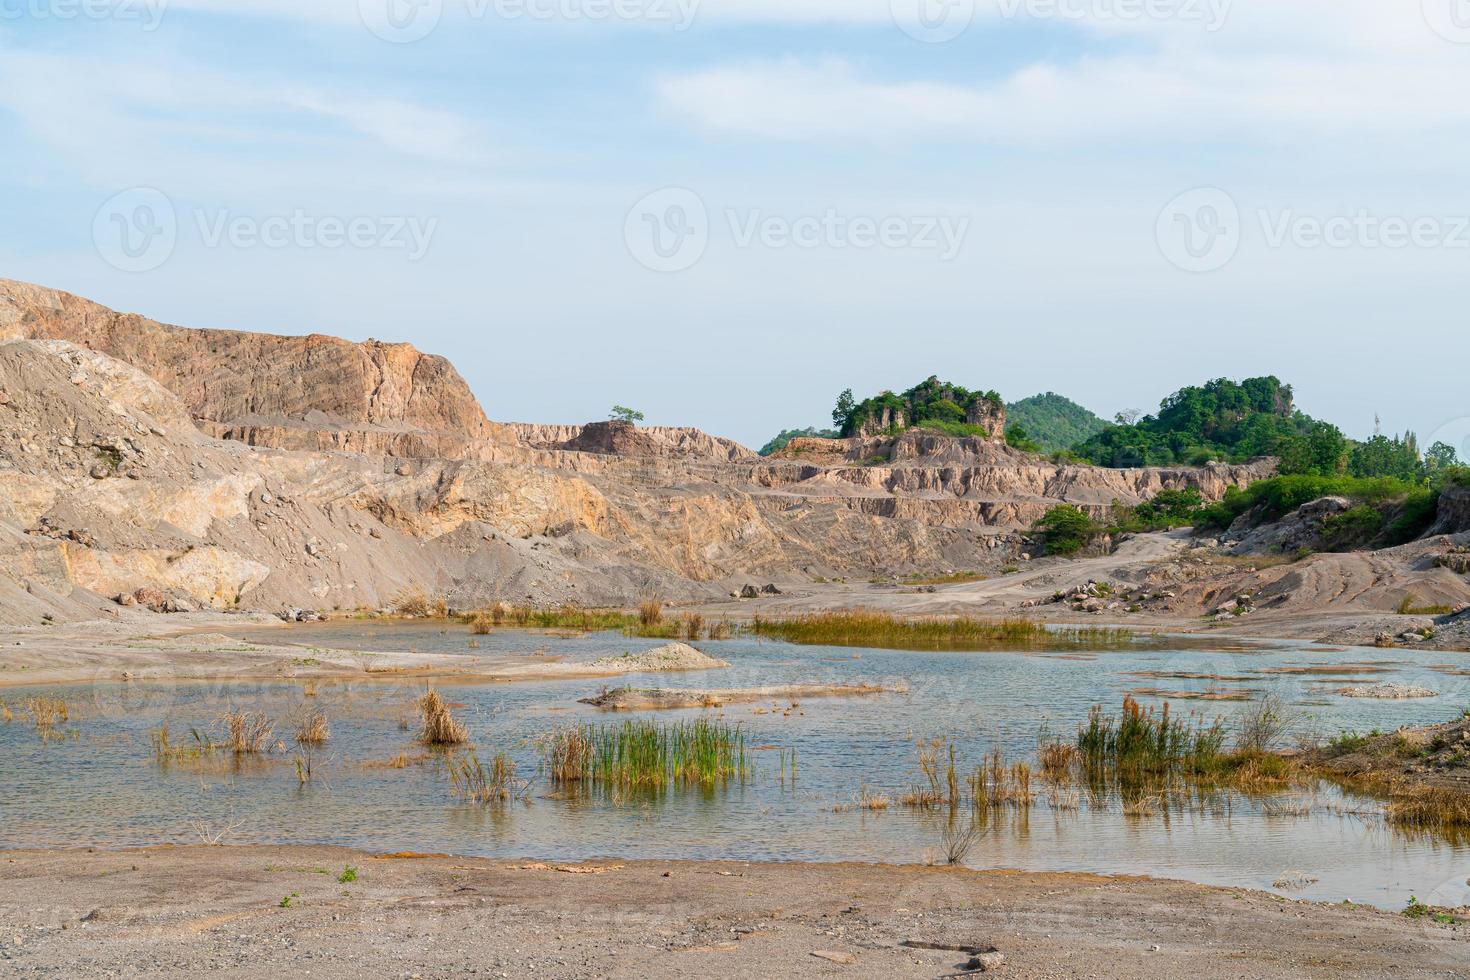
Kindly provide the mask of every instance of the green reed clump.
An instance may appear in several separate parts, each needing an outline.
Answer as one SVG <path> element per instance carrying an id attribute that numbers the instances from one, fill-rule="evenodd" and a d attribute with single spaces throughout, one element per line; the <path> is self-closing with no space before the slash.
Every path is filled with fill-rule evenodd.
<path id="1" fill-rule="evenodd" d="M 1086 725 L 1079 727 L 1077 746 L 1086 767 L 1091 771 L 1112 770 L 1123 773 L 1154 774 L 1183 771 L 1203 774 L 1221 769 L 1225 740 L 1224 727 L 1219 720 L 1206 724 L 1197 719 L 1180 719 L 1171 715 L 1167 702 L 1160 711 L 1142 708 L 1132 696 L 1125 696 L 1120 717 L 1105 715 L 1100 706 L 1093 706 Z"/>
<path id="2" fill-rule="evenodd" d="M 503 751 L 494 756 L 489 767 L 484 766 L 473 751 L 447 761 L 447 767 L 455 794 L 466 801 L 481 804 L 495 804 L 517 799 L 527 799 L 531 783 L 517 778 L 515 761 Z"/>
<path id="3" fill-rule="evenodd" d="M 752 771 L 743 729 L 716 720 L 702 719 L 665 725 L 636 719 L 610 725 L 581 725 L 551 733 L 542 746 L 545 768 L 553 784 L 598 784 L 619 789 L 661 789 L 671 785 L 709 787 L 748 780 Z"/>
<path id="4" fill-rule="evenodd" d="M 1107 628 L 1069 628 L 1052 631 L 1042 624 L 1023 619 L 996 620 L 965 617 L 902 618 L 868 609 L 809 613 L 789 619 L 773 620 L 756 617 L 751 626 L 752 633 L 798 644 L 863 647 L 889 649 L 957 651 L 1097 650 L 1133 647 L 1137 636 L 1130 630 Z"/>

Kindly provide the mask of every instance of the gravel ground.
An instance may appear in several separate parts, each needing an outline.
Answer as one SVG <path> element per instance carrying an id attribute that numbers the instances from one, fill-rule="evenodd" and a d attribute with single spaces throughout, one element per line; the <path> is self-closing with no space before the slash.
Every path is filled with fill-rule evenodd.
<path id="1" fill-rule="evenodd" d="M 333 847 L 268 847 L 0 852 L 0 977 L 449 978 L 456 977 L 941 977 L 965 971 L 972 953 L 929 945 L 997 949 L 1004 958 L 996 975 L 1020 978 L 1143 978 L 1464 977 L 1470 974 L 1470 926 L 1443 925 L 1367 908 L 1292 902 L 1272 895 L 1156 880 L 884 866 L 601 861 L 573 866 L 420 855 L 376 856 Z"/>

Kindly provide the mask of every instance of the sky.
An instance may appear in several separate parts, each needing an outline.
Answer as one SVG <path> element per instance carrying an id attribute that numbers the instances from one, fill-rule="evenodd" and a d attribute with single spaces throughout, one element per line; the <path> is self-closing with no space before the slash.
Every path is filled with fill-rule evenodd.
<path id="1" fill-rule="evenodd" d="M 174 324 L 408 341 L 453 360 L 494 420 L 573 423 L 605 417 L 614 403 L 643 410 L 650 424 L 692 425 L 757 446 L 782 428 L 827 424 L 838 391 L 902 390 L 932 375 L 1014 399 L 1052 389 L 1108 417 L 1213 378 L 1275 374 L 1295 387 L 1299 406 L 1357 436 L 1410 429 L 1470 452 L 1470 344 L 1464 291 L 1469 280 L 1470 4 L 1467 0 L 0 0 L 0 276 L 41 283 Z"/>

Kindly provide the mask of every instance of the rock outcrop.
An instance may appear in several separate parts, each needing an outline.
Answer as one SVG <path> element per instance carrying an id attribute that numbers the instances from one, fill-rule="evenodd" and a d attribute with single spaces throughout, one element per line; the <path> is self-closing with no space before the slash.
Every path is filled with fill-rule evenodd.
<path id="1" fill-rule="evenodd" d="M 497 435 L 467 386 L 448 360 L 419 352 L 410 344 L 354 343 L 326 335 L 282 336 L 238 331 L 174 327 L 136 315 L 118 313 L 69 293 L 0 279 L 0 340 L 51 339 L 67 341 L 131 364 L 177 395 L 203 431 L 215 436 L 257 445 L 306 450 L 342 450 L 411 457 L 462 457 L 471 454 L 476 443 Z"/>

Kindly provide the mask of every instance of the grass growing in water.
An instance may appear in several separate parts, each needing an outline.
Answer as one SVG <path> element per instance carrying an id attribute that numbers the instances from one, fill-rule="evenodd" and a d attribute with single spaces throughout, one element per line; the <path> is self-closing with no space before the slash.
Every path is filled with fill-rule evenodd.
<path id="1" fill-rule="evenodd" d="M 322 711 L 314 709 L 307 712 L 298 723 L 295 735 L 295 740 L 298 744 L 316 746 L 324 744 L 330 739 L 330 727 L 325 715 Z"/>
<path id="2" fill-rule="evenodd" d="M 66 702 L 60 698 L 34 697 L 26 700 L 22 705 L 30 715 L 36 728 L 41 729 L 48 729 L 56 725 L 68 722 L 70 718 L 70 710 Z"/>
<path id="3" fill-rule="evenodd" d="M 614 725 L 581 725 L 551 733 L 542 746 L 546 769 L 552 782 L 558 785 L 602 785 L 618 789 L 662 789 L 670 785 L 712 787 L 733 781 L 744 782 L 752 775 L 743 728 L 714 720 L 700 719 L 668 725 L 633 719 Z"/>
<path id="4" fill-rule="evenodd" d="M 515 763 L 508 754 L 502 752 L 495 755 L 488 768 L 483 765 L 473 751 L 448 761 L 448 769 L 455 794 L 469 802 L 484 804 L 502 803 L 514 799 L 525 799 L 529 791 L 529 781 L 517 780 Z"/>
<path id="5" fill-rule="evenodd" d="M 454 717 L 448 704 L 434 688 L 428 688 L 418 701 L 421 717 L 420 741 L 426 744 L 442 746 L 462 744 L 469 741 L 468 731 Z"/>
<path id="6" fill-rule="evenodd" d="M 1077 746 L 1087 777 L 1094 782 L 1109 775 L 1122 783 L 1137 784 L 1143 780 L 1182 776 L 1197 780 L 1226 782 L 1234 786 L 1267 788 L 1285 782 L 1293 772 L 1290 762 L 1269 750 L 1285 731 L 1285 715 L 1279 701 L 1265 699 L 1243 715 L 1244 721 L 1235 749 L 1227 749 L 1225 728 L 1219 719 L 1208 722 L 1194 715 L 1183 720 L 1171 714 L 1167 701 L 1159 711 L 1143 708 L 1130 696 L 1125 696 L 1120 716 L 1105 715 L 1100 706 L 1094 706 L 1085 725 L 1079 727 Z"/>
<path id="7" fill-rule="evenodd" d="M 1137 638 L 1131 630 L 1104 628 L 1066 628 L 1052 631 L 1039 623 L 1024 619 L 996 620 L 963 617 L 906 619 L 871 610 L 858 609 L 808 614 L 785 620 L 754 619 L 750 629 L 755 634 L 799 644 L 910 650 L 965 651 L 1088 650 L 1131 648 Z"/>
<path id="8" fill-rule="evenodd" d="M 274 728 L 273 722 L 263 713 L 229 710 L 220 719 L 225 730 L 225 744 L 235 755 L 259 754 L 267 751 Z"/>

